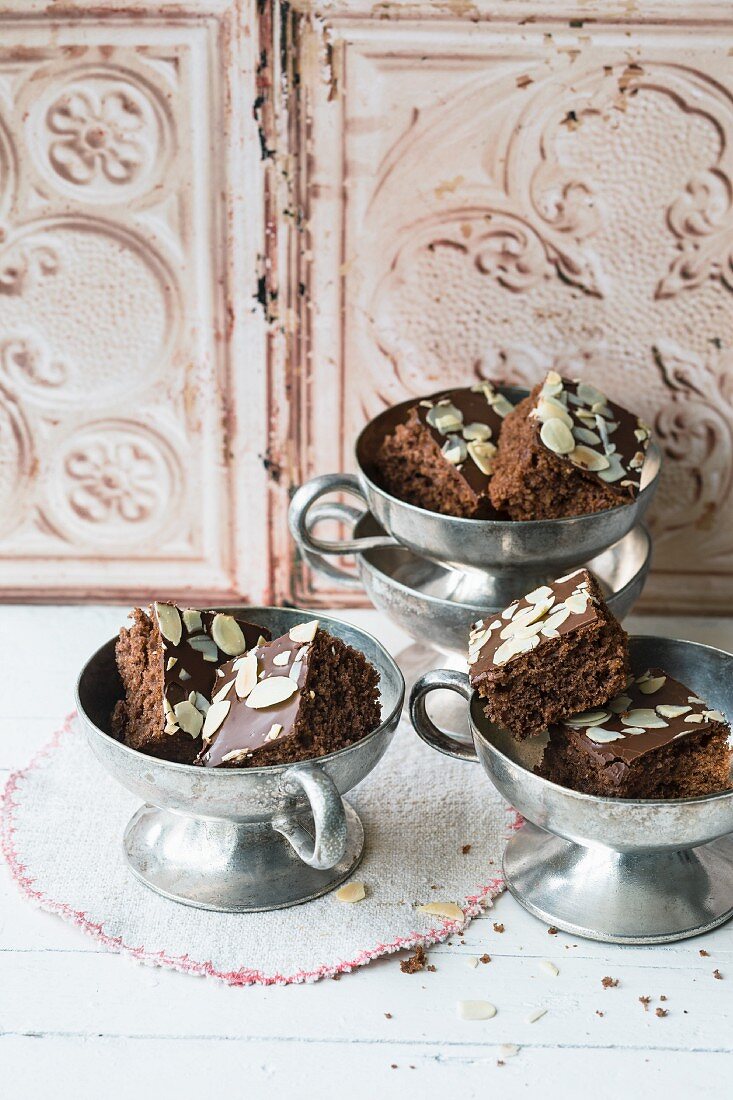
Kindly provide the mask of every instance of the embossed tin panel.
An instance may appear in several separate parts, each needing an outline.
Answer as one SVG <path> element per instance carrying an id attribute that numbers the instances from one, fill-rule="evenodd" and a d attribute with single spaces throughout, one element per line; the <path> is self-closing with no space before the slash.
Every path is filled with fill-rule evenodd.
<path id="1" fill-rule="evenodd" d="M 261 592 L 267 585 L 266 489 L 258 456 L 264 445 L 265 353 L 252 303 L 257 277 L 255 233 L 262 205 L 258 138 L 252 116 L 254 38 L 247 4 L 210 2 L 201 4 L 75 5 L 23 3 L 3 6 L 0 15 L 0 537 L 0 582 L 4 594 L 31 598 L 117 596 L 155 592 L 218 594 Z M 264 531 L 253 527 L 239 509 L 246 491 L 261 497 Z M 232 110 L 233 90 L 243 101 Z"/>
<path id="2" fill-rule="evenodd" d="M 310 155 L 295 185 L 307 242 L 293 276 L 305 289 L 308 344 L 294 343 L 293 385 L 299 393 L 299 477 L 351 465 L 350 442 L 363 423 L 387 403 L 486 373 L 529 384 L 551 365 L 588 377 L 650 420 L 668 460 L 653 520 L 657 554 L 645 602 L 656 609 L 733 609 L 733 13 L 728 5 L 652 5 L 483 4 L 445 7 L 429 21 L 405 5 L 384 5 L 379 19 L 340 3 L 297 28 L 300 128 L 294 128 L 293 150 L 307 142 Z M 333 603 L 340 595 L 303 574 L 296 595 Z M 340 439 L 321 428 L 336 418 L 343 425 Z"/>

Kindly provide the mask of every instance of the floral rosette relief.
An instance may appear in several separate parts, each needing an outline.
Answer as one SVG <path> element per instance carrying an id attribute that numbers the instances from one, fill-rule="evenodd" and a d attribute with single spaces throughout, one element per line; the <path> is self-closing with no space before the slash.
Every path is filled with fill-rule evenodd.
<path id="1" fill-rule="evenodd" d="M 348 302 L 348 316 L 360 346 L 380 349 L 378 399 L 392 401 L 489 373 L 529 387 L 550 367 L 588 378 L 651 422 L 667 460 L 652 522 L 659 540 L 656 566 L 695 571 L 720 567 L 733 550 L 733 359 L 733 98 L 721 85 L 689 67 L 641 61 L 599 65 L 569 77 L 530 71 L 529 81 L 473 79 L 445 105 L 426 110 L 386 158 L 367 215 L 367 229 L 375 238 L 397 242 L 372 279 L 364 278 Z M 373 415 L 378 406 L 365 383 L 360 395 L 364 414 Z M 412 194 L 411 221 L 405 225 L 403 194 Z"/>

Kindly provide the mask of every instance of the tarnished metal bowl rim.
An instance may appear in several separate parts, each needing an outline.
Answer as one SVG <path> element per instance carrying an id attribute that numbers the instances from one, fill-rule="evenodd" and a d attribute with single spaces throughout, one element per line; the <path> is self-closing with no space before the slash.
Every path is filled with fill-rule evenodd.
<path id="1" fill-rule="evenodd" d="M 117 740 L 96 725 L 85 711 L 80 698 L 80 686 L 89 668 L 106 648 L 116 641 L 115 636 L 102 644 L 87 661 L 79 674 L 75 687 L 75 701 L 78 712 L 83 716 L 87 728 L 135 759 L 148 761 L 168 771 L 194 773 L 202 778 L 215 771 L 217 782 L 225 776 L 225 781 L 232 782 L 245 776 L 251 777 L 260 774 L 274 774 L 299 764 L 322 764 L 351 754 L 379 736 L 398 716 L 404 703 L 404 678 L 395 661 L 377 638 L 369 632 L 337 618 L 318 616 L 316 609 L 280 608 L 272 606 L 243 606 L 238 609 L 230 606 L 211 610 L 238 611 L 255 617 L 258 612 L 292 613 L 294 622 L 316 617 L 323 623 L 347 627 L 352 631 L 370 640 L 381 652 L 386 663 L 392 666 L 403 686 L 395 703 L 388 716 L 383 716 L 379 726 L 357 742 L 325 755 L 279 764 L 247 768 L 225 768 L 209 769 L 194 765 L 153 757 Z"/>
<path id="2" fill-rule="evenodd" d="M 556 783 L 531 771 L 515 759 L 503 752 L 483 733 L 474 715 L 474 708 L 480 708 L 480 695 L 474 690 L 470 700 L 470 723 L 473 734 L 490 753 L 501 758 L 513 768 L 520 768 L 525 771 L 532 781 L 542 786 L 552 788 L 566 796 L 585 803 L 621 805 L 637 807 L 655 807 L 705 804 L 733 799 L 733 789 L 700 796 L 672 799 L 633 799 L 611 798 L 589 794 Z M 706 644 L 685 640 L 685 645 L 693 647 L 702 652 L 732 656 L 725 651 Z M 633 635 L 630 640 L 652 642 L 658 640 L 655 635 Z"/>
<path id="3" fill-rule="evenodd" d="M 414 595 L 415 589 L 392 577 L 370 560 L 370 550 L 364 550 L 355 555 L 358 559 L 359 568 L 368 571 L 371 576 L 382 578 L 388 575 L 390 588 L 398 590 L 410 596 Z M 420 599 L 431 606 L 440 607 L 448 603 L 477 611 L 477 618 L 492 614 L 484 604 L 464 603 L 421 592 Z M 367 525 L 370 520 L 379 527 L 378 523 L 370 512 L 365 512 L 354 527 L 353 535 L 356 539 L 362 537 L 361 527 Z M 619 590 L 612 593 L 613 598 L 618 600 L 637 583 L 637 576 L 633 575 Z M 641 524 L 631 531 L 639 530 L 642 534 L 647 547 L 646 562 L 650 557 L 652 542 L 648 530 Z M 395 544 L 391 549 L 402 549 L 411 554 L 409 548 Z M 449 566 L 444 566 L 447 571 L 451 570 Z M 544 522 L 558 522 L 556 521 L 540 521 Z"/>
<path id="4" fill-rule="evenodd" d="M 406 409 L 414 404 L 416 398 L 411 398 L 379 413 L 368 422 L 358 435 L 354 450 L 360 477 L 374 494 L 384 497 L 404 511 L 421 516 L 438 517 L 458 527 L 473 531 L 482 528 L 498 531 L 514 529 L 519 525 L 529 531 L 542 530 L 549 525 L 569 525 L 582 520 L 595 521 L 599 515 L 607 516 L 620 513 L 629 508 L 637 508 L 643 500 L 654 492 L 661 470 L 661 452 L 655 441 L 651 439 L 641 474 L 643 479 L 645 470 L 657 465 L 650 478 L 634 499 L 612 508 L 604 509 L 600 512 L 583 513 L 579 515 L 552 519 L 534 520 L 505 520 L 458 517 L 437 512 L 409 503 L 395 496 L 373 480 L 365 470 L 362 458 L 363 441 L 367 434 L 375 432 L 381 420 L 393 419 L 402 409 Z M 516 401 L 528 396 L 529 391 L 520 387 L 498 385 L 497 390 Z"/>

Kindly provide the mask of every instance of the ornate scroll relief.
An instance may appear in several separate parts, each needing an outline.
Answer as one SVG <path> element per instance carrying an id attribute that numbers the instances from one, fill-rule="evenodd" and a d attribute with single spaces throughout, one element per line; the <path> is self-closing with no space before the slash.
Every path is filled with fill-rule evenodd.
<path id="1" fill-rule="evenodd" d="M 388 385 L 381 365 L 378 391 L 393 400 L 466 379 L 473 373 L 495 373 L 531 384 L 550 364 L 570 363 L 620 397 L 632 386 L 638 408 L 649 420 L 660 410 L 656 429 L 669 458 L 654 525 L 670 546 L 661 543 L 656 562 L 679 570 L 681 560 L 698 570 L 733 549 L 724 531 L 733 529 L 731 426 L 733 417 L 726 380 L 731 364 L 725 352 L 733 343 L 733 97 L 719 83 L 688 67 L 642 61 L 633 65 L 598 66 L 568 77 L 537 78 L 530 91 L 501 84 L 503 99 L 474 80 L 466 92 L 422 116 L 423 133 L 414 129 L 390 157 L 370 209 L 368 230 L 374 239 L 398 241 L 379 268 L 361 312 L 370 318 L 369 334 L 391 365 Z M 397 186 L 405 193 L 428 195 L 426 151 L 439 135 L 448 142 L 457 133 L 451 156 L 462 146 L 465 164 L 451 159 L 452 186 L 434 186 L 428 215 L 396 227 Z M 477 162 L 469 159 L 480 132 L 483 152 Z"/>

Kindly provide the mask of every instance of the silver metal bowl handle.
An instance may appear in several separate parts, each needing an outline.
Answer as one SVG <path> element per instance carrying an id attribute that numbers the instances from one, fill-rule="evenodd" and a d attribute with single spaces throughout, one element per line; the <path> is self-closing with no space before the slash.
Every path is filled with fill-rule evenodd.
<path id="1" fill-rule="evenodd" d="M 281 782 L 282 793 L 295 797 L 305 794 L 312 812 L 316 835 L 312 836 L 289 814 L 283 813 L 272 821 L 273 829 L 285 837 L 303 862 L 316 869 L 329 869 L 337 865 L 344 855 L 347 843 L 347 823 L 342 799 L 331 778 L 319 768 L 312 766 L 295 766 L 285 773 Z"/>
<path id="2" fill-rule="evenodd" d="M 313 535 L 314 518 L 308 514 L 317 500 L 328 493 L 348 493 L 357 497 L 366 505 L 366 500 L 356 475 L 336 473 L 315 477 L 299 488 L 292 498 L 289 509 L 289 523 L 291 534 L 303 551 L 310 555 L 348 555 L 379 547 L 396 545 L 396 540 L 388 535 L 339 540 L 323 540 Z M 337 518 L 346 518 L 354 513 L 352 508 Z M 316 520 L 326 518 L 322 510 L 317 513 Z"/>
<path id="3" fill-rule="evenodd" d="M 436 725 L 428 715 L 426 707 L 426 698 L 429 693 L 436 690 L 451 690 L 464 697 L 467 702 L 471 699 L 472 690 L 467 674 L 456 670 L 436 669 L 423 674 L 415 683 L 410 694 L 409 711 L 411 722 L 418 736 L 433 749 L 454 758 L 476 762 L 478 757 L 474 746 L 462 743 Z"/>

